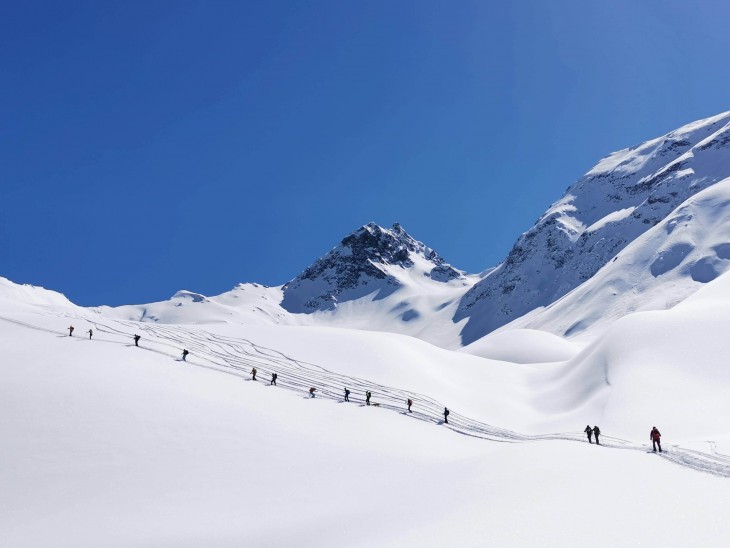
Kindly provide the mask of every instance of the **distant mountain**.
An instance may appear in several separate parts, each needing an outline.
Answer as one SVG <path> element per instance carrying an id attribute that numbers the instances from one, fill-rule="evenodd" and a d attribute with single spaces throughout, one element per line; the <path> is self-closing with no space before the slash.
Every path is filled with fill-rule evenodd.
<path id="1" fill-rule="evenodd" d="M 518 239 L 505 261 L 478 283 L 463 297 L 454 318 L 455 322 L 468 320 L 461 334 L 463 343 L 468 344 L 488 333 L 538 308 L 548 306 L 590 279 L 629 244 L 666 218 L 687 199 L 730 175 L 730 111 L 689 125 L 637 146 L 614 153 L 605 158 L 567 190 L 563 197 L 551 206 L 533 227 Z"/>
<path id="2" fill-rule="evenodd" d="M 190 291 L 179 291 L 169 300 L 155 303 L 100 308 L 103 314 L 119 319 L 176 324 L 234 323 L 254 325 L 329 326 L 407 334 L 446 348 L 460 347 L 459 325 L 451 321 L 460 298 L 478 279 L 451 266 L 435 251 L 412 237 L 397 222 L 390 230 L 370 222 L 349 234 L 336 246 L 284 286 L 268 287 L 257 284 L 240 284 L 232 290 L 216 296 L 206 296 Z"/>
<path id="3" fill-rule="evenodd" d="M 374 293 L 376 301 L 387 297 L 405 284 L 402 274 L 408 270 L 431 281 L 442 283 L 465 278 L 464 273 L 447 264 L 436 252 L 413 238 L 397 223 L 389 230 L 370 222 L 344 238 L 338 245 L 292 280 L 283 286 L 283 308 L 294 313 L 307 313 L 326 310 L 334 310 L 340 302 L 355 300 Z"/>

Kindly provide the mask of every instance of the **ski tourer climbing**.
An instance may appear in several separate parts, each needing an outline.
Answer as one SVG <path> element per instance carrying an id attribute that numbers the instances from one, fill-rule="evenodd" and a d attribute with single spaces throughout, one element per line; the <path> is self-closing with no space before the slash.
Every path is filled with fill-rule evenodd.
<path id="1" fill-rule="evenodd" d="M 408 398 L 410 399 L 407 399 L 407 409 L 410 414 L 411 412 L 411 408 L 413 401 L 412 403 L 412 399 Z"/>
<path id="2" fill-rule="evenodd" d="M 69 326 L 68 328 L 69 332 L 69 336 L 72 336 L 73 330 L 74 332 L 74 328 L 73 326 Z"/>
<path id="3" fill-rule="evenodd" d="M 366 391 L 366 405 L 369 406 L 370 406 L 371 391 Z"/>
<path id="4" fill-rule="evenodd" d="M 661 443 L 660 444 L 661 434 L 655 425 L 650 432 L 650 439 L 653 445 L 653 452 L 657 452 L 657 445 L 660 453 L 662 452 Z"/>
<path id="5" fill-rule="evenodd" d="M 140 346 L 138 344 L 141 337 L 137 334 L 135 334 L 133 338 L 134 338 L 134 342 L 136 347 Z"/>
<path id="6" fill-rule="evenodd" d="M 350 391 L 348 388 L 344 388 L 344 400 L 345 402 L 349 402 L 349 399 Z"/>
<path id="7" fill-rule="evenodd" d="M 598 426 L 594 426 L 593 430 L 594 438 L 595 438 L 596 444 L 600 445 L 599 438 L 599 436 L 601 432 Z"/>
<path id="8" fill-rule="evenodd" d="M 593 444 L 592 443 L 592 439 L 593 431 L 589 424 L 587 425 L 585 430 L 584 431 L 587 435 L 589 443 Z"/>
<path id="9" fill-rule="evenodd" d="M 186 358 L 189 353 L 190 352 L 186 350 L 188 349 L 184 349 L 182 353 L 182 361 L 186 361 Z"/>
<path id="10" fill-rule="evenodd" d="M 316 388 L 312 387 L 311 386 L 309 390 L 310 398 L 314 398 L 315 396 L 315 394 Z"/>
<path id="11" fill-rule="evenodd" d="M 444 418 L 444 423 L 447 424 L 448 424 L 448 417 L 450 413 L 449 409 L 445 407 L 443 412 Z"/>
<path id="12" fill-rule="evenodd" d="M 86 332 L 89 334 L 89 338 L 91 341 L 93 333 L 93 332 L 91 328 Z"/>
<path id="13" fill-rule="evenodd" d="M 276 386 L 277 378 L 278 377 L 277 373 L 272 373 L 270 384 Z"/>
<path id="14" fill-rule="evenodd" d="M 256 381 L 256 378 L 257 370 L 254 366 L 251 371 L 252 379 L 254 381 Z"/>

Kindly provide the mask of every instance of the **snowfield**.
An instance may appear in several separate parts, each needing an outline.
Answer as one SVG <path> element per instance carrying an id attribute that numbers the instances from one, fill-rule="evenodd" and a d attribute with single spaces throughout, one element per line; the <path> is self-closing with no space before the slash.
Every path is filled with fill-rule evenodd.
<path id="1" fill-rule="evenodd" d="M 0 336 L 4 350 L 0 429 L 5 448 L 1 475 L 0 543 L 4 546 L 540 546 L 682 545 L 715 542 L 730 535 L 728 478 L 730 467 L 726 368 L 720 367 L 730 291 L 730 278 L 723 276 L 671 311 L 629 316 L 593 343 L 577 346 L 548 334 L 529 336 L 530 354 L 503 334 L 489 344 L 493 359 L 441 349 L 414 338 L 393 334 L 320 327 L 244 326 L 232 324 L 165 325 L 108 318 L 100 310 L 75 307 L 58 294 L 3 281 L 0 285 Z M 655 424 L 664 432 L 665 455 L 647 454 L 649 429 Z M 602 426 L 604 448 L 587 444 L 581 431 L 587 422 Z M 364 389 L 371 389 L 376 407 L 363 405 Z M 441 424 L 442 405 L 451 408 L 450 425 Z M 341 402 L 344 385 L 352 389 L 351 403 Z M 414 397 L 413 415 L 404 412 L 407 396 Z M 271 370 L 279 372 L 278 387 L 268 385 Z M 191 351 L 188 362 L 179 361 L 183 346 Z M 249 380 L 252 366 L 259 368 L 258 382 Z M 306 393 L 310 385 L 318 389 L 314 400 Z M 140 349 L 130 338 L 141 333 Z M 64 328 L 75 325 L 73 338 Z M 651 367 L 644 374 L 637 363 Z"/>

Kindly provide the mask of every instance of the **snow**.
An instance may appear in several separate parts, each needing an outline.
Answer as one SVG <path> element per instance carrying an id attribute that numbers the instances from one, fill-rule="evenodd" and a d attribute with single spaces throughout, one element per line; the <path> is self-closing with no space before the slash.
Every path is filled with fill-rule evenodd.
<path id="1" fill-rule="evenodd" d="M 592 225 L 585 229 L 585 232 L 595 232 L 607 226 L 608 224 L 620 222 L 630 216 L 637 207 L 629 207 L 612 212 L 601 219 L 593 223 Z"/>
<path id="2" fill-rule="evenodd" d="M 565 361 L 575 356 L 582 349 L 579 344 L 570 342 L 556 335 L 543 331 L 527 329 L 512 329 L 496 332 L 486 336 L 463 348 L 463 352 L 489 359 L 523 364 L 532 363 Z"/>
<path id="3" fill-rule="evenodd" d="M 713 474 L 730 475 L 729 458 L 711 451 L 728 451 L 727 369 L 722 367 L 730 296 L 730 277 L 721 276 L 672 310 L 628 315 L 598 339 L 584 347 L 543 332 L 505 331 L 484 340 L 483 348 L 510 360 L 502 361 L 446 350 L 408 336 L 331 327 L 137 322 L 107 316 L 111 309 L 83 309 L 38 288 L 24 288 L 42 297 L 28 299 L 7 283 L 0 304 L 0 340 L 4 350 L 0 391 L 0 431 L 5 449 L 0 475 L 0 538 L 6 546 L 368 546 L 560 546 L 716 543 L 730 534 L 728 479 Z M 662 431 L 667 455 L 646 455 L 648 431 L 655 423 Z M 602 425 L 605 447 L 586 444 L 581 432 L 586 422 Z M 451 427 L 438 423 L 443 404 L 452 409 Z M 375 407 L 362 405 L 364 388 L 372 388 Z M 344 385 L 352 387 L 352 404 L 340 401 Z M 275 369 L 280 375 L 278 387 L 268 386 L 268 374 Z M 414 414 L 404 412 L 406 395 L 414 398 Z M 253 364 L 259 368 L 259 382 L 249 381 Z M 186 363 L 179 360 L 182 347 L 192 351 Z M 318 386 L 316 399 L 307 396 L 308 386 Z M 135 348 L 130 337 L 141 333 L 140 348 Z M 95 330 L 92 341 L 82 333 L 91 326 Z M 81 336 L 66 334 L 70 323 Z"/>

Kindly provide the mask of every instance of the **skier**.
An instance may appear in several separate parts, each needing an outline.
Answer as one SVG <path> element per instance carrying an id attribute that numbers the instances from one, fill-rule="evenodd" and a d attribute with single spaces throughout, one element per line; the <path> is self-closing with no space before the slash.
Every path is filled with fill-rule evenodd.
<path id="1" fill-rule="evenodd" d="M 592 443 L 592 437 L 593 431 L 589 424 L 588 426 L 587 424 L 585 431 L 584 429 L 584 432 L 587 433 L 589 443 L 593 444 Z"/>
<path id="2" fill-rule="evenodd" d="M 137 334 L 134 335 L 134 340 L 135 346 L 139 347 L 138 343 L 141 337 Z"/>
<path id="3" fill-rule="evenodd" d="M 277 373 L 272 373 L 270 384 L 276 386 L 277 377 L 278 377 Z"/>
<path id="4" fill-rule="evenodd" d="M 444 410 L 443 414 L 444 416 L 444 423 L 447 424 L 448 424 L 448 416 L 450 413 L 449 409 L 445 407 Z"/>
<path id="5" fill-rule="evenodd" d="M 350 391 L 348 388 L 344 388 L 344 400 L 345 402 L 349 402 L 349 399 Z"/>
<path id="6" fill-rule="evenodd" d="M 655 425 L 650 432 L 650 438 L 653 444 L 653 452 L 657 452 L 657 445 L 659 448 L 659 452 L 662 453 L 661 445 L 660 441 L 661 435 Z"/>
<path id="7" fill-rule="evenodd" d="M 252 379 L 254 381 L 256 381 L 256 378 L 257 370 L 254 366 L 251 371 Z"/>
<path id="8" fill-rule="evenodd" d="M 93 332 L 91 328 L 88 331 L 90 341 L 92 338 Z"/>
<path id="9" fill-rule="evenodd" d="M 73 330 L 74 332 L 74 327 L 72 326 L 70 326 L 68 327 L 69 331 L 69 336 L 72 336 Z"/>
<path id="10" fill-rule="evenodd" d="M 412 399 L 408 398 L 410 399 L 407 399 L 407 409 L 410 414 L 411 412 L 411 408 L 413 401 L 412 403 Z"/>
<path id="11" fill-rule="evenodd" d="M 314 398 L 315 396 L 315 392 L 316 388 L 312 387 L 311 386 L 309 390 L 310 398 Z"/>
<path id="12" fill-rule="evenodd" d="M 366 391 L 366 405 L 369 406 L 370 406 L 371 391 Z"/>
<path id="13" fill-rule="evenodd" d="M 185 348 L 182 353 L 182 360 L 185 361 L 186 361 L 186 358 L 189 353 Z"/>
<path id="14" fill-rule="evenodd" d="M 594 436 L 595 438 L 596 444 L 600 445 L 599 438 L 599 436 L 601 432 L 598 426 L 594 426 L 593 431 Z"/>

